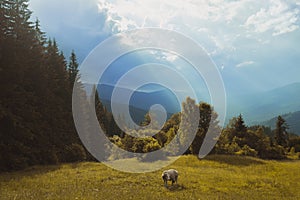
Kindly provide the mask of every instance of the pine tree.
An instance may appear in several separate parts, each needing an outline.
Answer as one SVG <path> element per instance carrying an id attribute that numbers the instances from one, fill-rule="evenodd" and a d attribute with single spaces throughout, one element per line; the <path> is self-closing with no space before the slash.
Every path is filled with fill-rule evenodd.
<path id="1" fill-rule="evenodd" d="M 0 118 L 0 159 L 5 161 L 0 163 L 0 170 L 8 170 L 24 168 L 29 165 L 56 163 L 60 161 L 69 161 L 74 158 L 68 157 L 68 150 L 72 149 L 78 153 L 80 148 L 80 142 L 75 130 L 72 117 L 71 96 L 72 92 L 69 87 L 68 74 L 66 70 L 66 62 L 55 41 L 50 41 L 46 45 L 45 33 L 41 31 L 38 19 L 34 24 L 29 20 L 31 16 L 31 12 L 28 8 L 28 0 L 0 0 L 0 15 L 1 19 L 0 38 L 1 45 L 0 50 Z"/>
<path id="2" fill-rule="evenodd" d="M 37 42 L 37 44 L 35 45 L 37 45 L 41 48 L 43 48 L 46 44 L 46 39 L 45 32 L 42 31 L 40 25 L 40 20 L 37 18 L 35 22 L 35 27 L 34 25 L 35 31 L 35 39 Z"/>
<path id="3" fill-rule="evenodd" d="M 247 126 L 246 126 L 243 118 L 241 114 L 237 117 L 235 117 L 232 119 L 231 120 L 227 126 L 226 130 L 228 137 L 229 141 L 232 141 L 234 137 L 235 139 L 236 137 L 239 141 L 240 140 L 246 136 L 247 132 Z"/>
<path id="4" fill-rule="evenodd" d="M 285 120 L 280 116 L 278 116 L 276 124 L 276 129 L 274 130 L 275 134 L 275 138 L 276 144 L 281 146 L 286 147 L 288 146 L 288 135 L 287 131 L 288 127 Z"/>
<path id="5" fill-rule="evenodd" d="M 247 129 L 247 126 L 246 126 L 243 118 L 241 114 L 240 114 L 237 119 L 234 125 L 234 127 L 235 131 L 238 136 L 241 136 L 246 133 Z"/>
<path id="6" fill-rule="evenodd" d="M 37 48 L 33 45 L 35 41 L 34 32 L 32 28 L 32 24 L 29 20 L 31 13 L 28 8 L 28 1 L 23 0 L 17 1 L 10 1 L 1 1 L 1 37 L 0 62 L 1 66 L 0 75 L 1 76 L 0 83 L 1 94 L 0 95 L 1 102 L 0 131 L 0 137 L 1 143 L 0 148 L 1 156 L 5 162 L 0 167 L 2 169 L 17 169 L 25 167 L 30 163 L 33 164 L 39 161 L 39 155 L 35 152 L 36 142 L 38 137 L 35 133 L 38 127 L 34 122 L 42 125 L 39 112 L 36 104 L 38 100 L 35 90 L 35 85 L 31 79 L 34 73 L 33 68 L 39 67 L 39 63 L 35 62 L 32 58 L 35 53 L 38 52 Z"/>
<path id="7" fill-rule="evenodd" d="M 73 51 L 75 50 L 73 50 L 70 57 L 69 62 L 68 68 L 69 78 L 70 85 L 73 86 L 74 82 L 79 70 L 78 69 L 79 64 L 78 64 L 75 52 Z"/>
<path id="8" fill-rule="evenodd" d="M 100 125 L 103 131 L 106 132 L 107 126 L 107 121 L 108 121 L 106 117 L 107 116 L 107 112 L 105 108 L 100 100 L 98 92 L 96 88 L 96 86 L 93 87 L 93 92 L 95 92 L 95 105 L 96 115 Z"/>

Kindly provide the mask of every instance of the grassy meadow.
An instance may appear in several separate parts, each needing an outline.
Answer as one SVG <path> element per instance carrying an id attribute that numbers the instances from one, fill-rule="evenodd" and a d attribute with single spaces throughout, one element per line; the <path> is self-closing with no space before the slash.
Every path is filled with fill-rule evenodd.
<path id="1" fill-rule="evenodd" d="M 300 199 L 300 161 L 267 161 L 249 157 L 212 155 L 200 160 L 193 156 L 183 156 L 174 163 L 166 168 L 176 168 L 179 172 L 178 185 L 170 186 L 166 189 L 161 178 L 161 174 L 164 169 L 149 173 L 135 174 L 120 172 L 107 167 L 100 163 L 87 162 L 70 164 L 66 164 L 55 166 L 36 166 L 22 171 L 0 174 L 0 200 L 13 199 L 118 199 L 218 199 Z"/>

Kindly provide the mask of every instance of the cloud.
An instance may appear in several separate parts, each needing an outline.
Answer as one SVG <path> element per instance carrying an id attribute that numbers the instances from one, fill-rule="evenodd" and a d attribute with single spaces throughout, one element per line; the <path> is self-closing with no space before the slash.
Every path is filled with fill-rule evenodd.
<path id="1" fill-rule="evenodd" d="M 112 4 L 104 0 L 102 0 L 97 2 L 98 4 L 98 6 L 99 12 L 104 14 L 105 18 L 105 25 L 103 30 L 110 33 L 117 33 L 125 31 L 129 29 L 132 29 L 137 27 L 137 26 L 136 22 L 128 17 L 122 16 L 118 11 L 116 7 Z"/>
<path id="2" fill-rule="evenodd" d="M 239 85 L 248 78 L 251 83 L 253 78 L 257 82 L 265 83 L 267 74 L 276 84 L 299 81 L 300 68 L 295 64 L 300 62 L 300 51 L 298 47 L 300 30 L 300 5 L 299 0 L 267 0 L 263 1 L 243 0 L 238 1 L 226 0 L 101 0 L 55 0 L 51 1 L 31 0 L 30 4 L 35 16 L 40 18 L 43 30 L 47 32 L 49 36 L 56 38 L 65 52 L 70 52 L 73 48 L 80 56 L 81 60 L 97 45 L 112 34 L 143 27 L 159 27 L 173 30 L 183 33 L 194 40 L 205 49 L 222 71 L 224 78 L 233 82 L 239 77 Z M 236 66 L 245 66 L 253 64 L 260 67 L 248 67 L 243 70 L 238 70 Z M 278 79 L 277 75 L 281 75 L 282 71 L 287 72 L 287 79 Z M 171 56 L 163 58 L 177 63 L 181 60 Z M 273 81 L 270 86 L 274 87 Z"/>
<path id="3" fill-rule="evenodd" d="M 275 36 L 295 31 L 299 28 L 299 9 L 297 8 L 290 8 L 290 6 L 285 2 L 277 0 L 278 1 L 275 1 L 266 8 L 262 8 L 256 13 L 250 16 L 249 17 L 246 22 L 245 25 L 248 29 L 250 29 L 254 28 L 254 31 L 259 33 L 263 33 L 269 31 L 271 31 L 273 36 Z"/>
<path id="4" fill-rule="evenodd" d="M 174 63 L 173 64 L 180 59 L 182 59 L 179 56 L 170 52 L 167 52 L 159 50 L 147 50 L 147 54 L 148 53 L 151 55 L 158 61 L 170 63 Z"/>
<path id="5" fill-rule="evenodd" d="M 255 64 L 255 62 L 253 61 L 247 61 L 240 63 L 235 66 L 238 67 L 238 68 L 247 66 Z"/>
<path id="6" fill-rule="evenodd" d="M 270 0 L 261 2 L 254 2 L 250 0 L 233 1 L 211 0 L 177 0 L 176 2 L 169 0 L 133 0 L 129 1 L 119 0 L 98 0 L 99 12 L 106 16 L 106 30 L 114 33 L 142 27 L 160 27 L 178 31 L 183 33 L 194 39 L 207 50 L 210 55 L 215 56 L 221 55 L 225 53 L 233 53 L 239 50 L 239 44 L 249 41 L 251 46 L 254 41 L 258 45 L 263 45 L 269 42 L 269 35 L 277 36 L 296 31 L 299 27 L 299 11 L 296 2 L 287 3 L 279 0 L 274 1 Z"/>
<path id="7" fill-rule="evenodd" d="M 166 58 L 167 61 L 172 62 L 176 61 L 178 58 L 178 56 L 176 55 L 168 55 Z"/>

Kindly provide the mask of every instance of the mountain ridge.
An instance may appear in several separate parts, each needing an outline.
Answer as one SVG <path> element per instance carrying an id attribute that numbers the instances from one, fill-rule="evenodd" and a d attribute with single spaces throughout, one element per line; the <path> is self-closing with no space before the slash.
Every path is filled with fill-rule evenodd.
<path id="1" fill-rule="evenodd" d="M 243 114 L 247 122 L 250 123 L 264 121 L 268 120 L 275 116 L 281 115 L 287 113 L 294 112 L 300 110 L 300 83 L 297 82 L 273 89 L 265 92 L 261 92 L 247 95 L 234 96 L 230 96 L 228 101 L 229 101 L 228 107 L 229 113 L 228 112 L 229 117 L 235 116 L 239 114 Z"/>
<path id="2" fill-rule="evenodd" d="M 294 133 L 295 134 L 300 135 L 300 111 L 295 111 L 297 112 L 293 112 L 281 115 L 283 118 L 284 119 L 285 119 L 289 129 L 288 128 L 288 132 Z M 260 125 L 262 125 L 270 127 L 271 129 L 275 129 L 277 120 L 277 117 L 274 117 L 266 121 L 260 123 Z"/>

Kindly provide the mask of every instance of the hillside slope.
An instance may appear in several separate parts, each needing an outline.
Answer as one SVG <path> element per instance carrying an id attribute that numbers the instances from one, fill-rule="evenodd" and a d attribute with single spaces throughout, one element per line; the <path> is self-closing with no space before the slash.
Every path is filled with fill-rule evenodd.
<path id="1" fill-rule="evenodd" d="M 300 199 L 300 169 L 299 171 L 300 161 L 279 162 L 275 161 L 265 161 L 258 159 L 245 157 L 225 156 L 210 156 L 205 159 L 200 161 L 194 156 L 184 156 L 167 168 L 176 168 L 179 172 L 178 185 L 167 188 L 163 187 L 163 182 L 161 178 L 161 174 L 164 169 L 152 173 L 134 174 L 119 172 L 99 163 L 84 163 L 70 164 L 58 166 L 40 167 L 36 167 L 18 172 L 0 174 L 0 199 Z"/>
<path id="2" fill-rule="evenodd" d="M 251 123 L 268 120 L 275 116 L 284 114 L 285 113 L 294 112 L 300 110 L 300 83 L 290 84 L 279 88 L 261 93 L 249 94 L 245 95 L 233 96 L 229 96 L 228 103 L 229 101 L 228 108 L 228 113 L 229 117 L 236 116 L 241 113 L 243 114 L 247 123 Z"/>
<path id="3" fill-rule="evenodd" d="M 300 135 L 300 111 L 295 112 L 282 115 L 281 116 L 285 119 L 287 124 L 288 124 L 289 129 L 288 131 L 295 134 Z M 274 129 L 276 125 L 277 117 L 275 117 L 271 119 L 263 122 L 261 124 L 272 128 L 273 129 Z"/>

